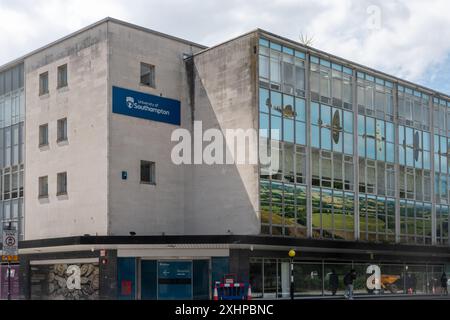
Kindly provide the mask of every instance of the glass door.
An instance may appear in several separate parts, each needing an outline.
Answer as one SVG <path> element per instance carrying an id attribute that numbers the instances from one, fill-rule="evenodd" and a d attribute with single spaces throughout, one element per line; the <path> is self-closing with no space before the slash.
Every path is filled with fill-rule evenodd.
<path id="1" fill-rule="evenodd" d="M 192 261 L 160 261 L 158 264 L 158 300 L 192 300 L 193 296 L 192 283 Z"/>

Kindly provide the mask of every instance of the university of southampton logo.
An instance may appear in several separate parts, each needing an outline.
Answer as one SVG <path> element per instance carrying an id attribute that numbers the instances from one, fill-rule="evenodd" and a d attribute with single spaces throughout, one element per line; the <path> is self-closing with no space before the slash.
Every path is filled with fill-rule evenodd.
<path id="1" fill-rule="evenodd" d="M 133 97 L 126 97 L 126 102 L 129 109 L 133 109 L 135 104 L 135 101 Z"/>

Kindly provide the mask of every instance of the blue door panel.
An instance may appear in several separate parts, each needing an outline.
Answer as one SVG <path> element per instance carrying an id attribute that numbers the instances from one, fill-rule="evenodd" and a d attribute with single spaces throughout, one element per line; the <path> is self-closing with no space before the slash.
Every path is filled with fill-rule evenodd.
<path id="1" fill-rule="evenodd" d="M 161 300 L 192 300 L 192 261 L 164 261 L 158 263 L 158 298 Z"/>
<path id="2" fill-rule="evenodd" d="M 145 261 L 141 261 L 141 300 L 157 300 L 158 296 L 157 295 L 157 261 L 143 260 Z"/>

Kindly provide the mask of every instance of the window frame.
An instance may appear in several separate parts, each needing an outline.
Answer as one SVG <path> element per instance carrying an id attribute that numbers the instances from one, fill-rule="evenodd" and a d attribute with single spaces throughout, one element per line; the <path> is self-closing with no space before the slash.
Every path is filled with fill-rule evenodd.
<path id="1" fill-rule="evenodd" d="M 67 186 L 68 186 L 67 176 L 67 172 L 59 172 L 61 173 L 57 173 L 57 189 L 56 194 L 57 196 L 66 195 L 68 194 L 68 190 Z M 60 187 L 64 186 L 63 187 L 63 188 Z"/>
<path id="2" fill-rule="evenodd" d="M 39 147 L 44 147 L 49 145 L 49 136 L 48 123 L 47 123 L 39 126 Z M 42 131 L 45 127 L 45 141 L 43 141 L 43 131 Z"/>
<path id="3" fill-rule="evenodd" d="M 140 85 L 156 89 L 156 69 L 155 65 L 148 63 L 144 62 L 140 62 Z M 143 83 L 143 78 L 148 76 L 150 78 L 149 79 L 148 83 L 144 82 Z M 144 72 L 143 68 L 145 67 L 149 67 L 148 68 L 147 72 Z"/>
<path id="4" fill-rule="evenodd" d="M 43 96 L 49 94 L 49 72 L 47 71 L 40 74 L 39 75 L 39 96 Z M 44 79 L 46 79 L 46 82 L 44 82 Z M 46 84 L 45 86 L 43 85 Z"/>
<path id="5" fill-rule="evenodd" d="M 48 188 L 48 176 L 42 176 L 38 178 L 38 198 L 41 199 L 47 198 L 49 197 Z M 44 182 L 45 184 L 45 193 L 43 193 L 43 192 Z"/>
<path id="6" fill-rule="evenodd" d="M 140 184 L 149 185 L 156 185 L 156 163 L 152 161 L 142 160 L 140 162 Z M 148 181 L 147 181 L 143 179 L 144 177 L 143 166 L 145 165 L 148 164 L 148 166 L 149 164 Z"/>
<path id="7" fill-rule="evenodd" d="M 68 141 L 68 123 L 67 118 L 62 118 L 57 120 L 57 143 Z M 63 134 L 61 134 L 61 132 L 64 128 Z"/>
<path id="8" fill-rule="evenodd" d="M 68 87 L 68 67 L 67 63 L 57 67 L 57 89 Z M 63 79 L 61 75 L 63 74 L 62 71 L 65 71 L 64 74 L 65 77 Z M 64 81 L 61 80 L 64 79 Z"/>

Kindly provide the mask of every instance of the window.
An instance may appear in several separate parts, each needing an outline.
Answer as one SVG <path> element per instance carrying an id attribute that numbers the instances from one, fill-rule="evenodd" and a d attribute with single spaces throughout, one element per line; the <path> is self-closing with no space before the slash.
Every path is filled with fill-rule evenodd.
<path id="1" fill-rule="evenodd" d="M 436 210 L 437 232 L 436 230 L 437 236 L 437 242 L 442 245 L 448 245 L 449 231 L 448 225 L 449 217 L 449 206 L 439 205 L 436 206 Z"/>
<path id="2" fill-rule="evenodd" d="M 375 160 L 394 162 L 394 124 L 381 120 L 370 117 L 365 117 L 361 115 L 358 115 L 358 144 L 359 150 L 358 152 L 360 157 L 364 157 Z M 400 155 L 402 154 L 402 150 L 400 150 Z"/>
<path id="3" fill-rule="evenodd" d="M 67 134 L 67 118 L 63 118 L 63 119 L 58 120 L 57 125 L 57 142 L 65 141 L 68 139 Z"/>
<path id="4" fill-rule="evenodd" d="M 58 173 L 57 176 L 57 195 L 63 195 L 67 194 L 67 172 L 62 172 L 64 173 Z"/>
<path id="5" fill-rule="evenodd" d="M 311 104 L 311 147 L 342 153 L 353 154 L 353 113 L 336 108 L 313 102 Z"/>
<path id="6" fill-rule="evenodd" d="M 306 237 L 306 219 L 306 187 L 287 183 L 276 182 L 267 180 L 261 180 L 261 213 L 262 225 L 269 230 L 269 234 L 299 237 Z"/>
<path id="7" fill-rule="evenodd" d="M 49 93 L 48 86 L 48 72 L 46 72 L 41 74 L 40 73 L 39 80 L 39 93 L 40 95 L 44 95 Z"/>
<path id="8" fill-rule="evenodd" d="M 323 188 L 312 188 L 311 194 L 312 202 L 312 218 L 313 238 L 322 238 L 346 240 L 354 240 L 354 194 L 349 192 L 345 192 Z"/>
<path id="9" fill-rule="evenodd" d="M 395 242 L 395 198 L 387 198 L 378 196 L 360 194 L 360 231 L 361 239 L 368 241 L 380 241 Z"/>
<path id="10" fill-rule="evenodd" d="M 57 83 L 57 88 L 62 88 L 67 86 L 68 85 L 67 74 L 67 64 L 60 66 L 58 68 L 57 76 L 58 74 Z"/>
<path id="11" fill-rule="evenodd" d="M 365 114 L 371 116 L 377 116 L 378 118 L 385 119 L 389 121 L 393 121 L 393 83 L 361 72 L 357 72 L 357 94 L 358 110 L 359 114 Z"/>
<path id="12" fill-rule="evenodd" d="M 431 221 L 432 209 L 431 203 L 426 203 L 411 201 L 400 200 L 400 239 L 401 243 L 431 244 L 431 236 L 432 232 Z M 439 206 L 436 206 L 437 216 L 439 213 Z"/>
<path id="13" fill-rule="evenodd" d="M 143 85 L 149 86 L 153 88 L 156 88 L 155 81 L 155 66 L 149 64 L 143 63 L 141 63 L 140 77 L 140 83 Z"/>
<path id="14" fill-rule="evenodd" d="M 39 194 L 39 198 L 43 198 L 48 197 L 48 176 L 44 176 L 39 178 L 39 191 L 38 189 Z"/>
<path id="15" fill-rule="evenodd" d="M 44 124 L 44 125 L 39 126 L 39 146 L 47 146 L 48 144 L 48 124 Z"/>
<path id="16" fill-rule="evenodd" d="M 141 160 L 141 183 L 144 184 L 154 184 L 156 183 L 155 170 L 155 162 L 145 161 Z"/>
<path id="17" fill-rule="evenodd" d="M 279 90 L 279 85 L 281 81 L 281 54 L 272 50 L 271 52 L 270 63 L 270 74 L 271 82 L 275 83 L 275 86 L 272 88 Z"/>
<path id="18" fill-rule="evenodd" d="M 269 43 L 269 46 L 260 45 L 259 50 L 259 77 L 261 86 L 286 93 L 286 94 L 304 97 L 305 95 L 305 54 L 275 43 Z"/>
<path id="19" fill-rule="evenodd" d="M 311 96 L 311 100 L 333 105 L 336 107 L 345 108 L 351 110 L 352 108 L 352 78 L 353 70 L 343 66 L 317 57 L 311 56 L 311 72 L 310 76 Z"/>
<path id="20" fill-rule="evenodd" d="M 266 80 L 269 79 L 269 71 L 270 67 L 269 66 L 270 62 L 269 61 L 269 57 L 261 55 L 259 57 L 259 69 L 260 77 L 266 79 Z"/>
<path id="21" fill-rule="evenodd" d="M 413 126 L 418 129 L 423 130 L 430 130 L 430 120 L 429 97 L 428 95 L 422 93 L 399 85 L 398 88 L 398 99 L 399 121 L 400 124 L 405 124 L 409 126 Z M 445 114 L 444 117 L 445 120 Z"/>

